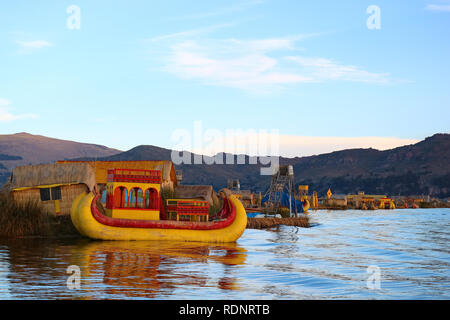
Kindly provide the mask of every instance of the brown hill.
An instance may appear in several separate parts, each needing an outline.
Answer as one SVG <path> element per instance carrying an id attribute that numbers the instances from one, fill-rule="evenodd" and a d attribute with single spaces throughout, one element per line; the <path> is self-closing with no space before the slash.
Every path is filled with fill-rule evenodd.
<path id="1" fill-rule="evenodd" d="M 297 182 L 311 185 L 315 189 L 323 193 L 330 187 L 339 193 L 353 193 L 361 190 L 372 193 L 386 193 L 392 195 L 415 195 L 422 194 L 440 197 L 446 197 L 450 196 L 450 134 L 436 134 L 418 143 L 389 150 L 381 151 L 370 149 L 359 149 L 345 150 L 311 157 L 297 158 L 293 163 Z"/>
<path id="2" fill-rule="evenodd" d="M 119 150 L 113 149 L 103 146 L 94 144 L 82 143 L 45 137 L 38 135 L 33 135 L 26 133 L 18 133 L 9 135 L 0 135 L 0 185 L 4 182 L 12 168 L 16 166 L 23 165 L 56 162 L 54 161 L 65 159 L 81 157 L 103 157 L 112 155 L 122 152 Z"/>

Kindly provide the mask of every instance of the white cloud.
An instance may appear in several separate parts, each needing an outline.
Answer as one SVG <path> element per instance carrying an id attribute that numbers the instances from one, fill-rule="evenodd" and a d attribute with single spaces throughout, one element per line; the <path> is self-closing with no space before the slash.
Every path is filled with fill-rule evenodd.
<path id="1" fill-rule="evenodd" d="M 298 41 L 317 36 L 320 34 L 304 34 L 288 37 L 243 40 L 239 39 L 224 39 L 220 40 L 204 39 L 186 39 L 179 33 L 181 37 L 168 44 L 167 52 L 163 58 L 164 70 L 173 74 L 183 79 L 196 80 L 204 84 L 210 85 L 237 88 L 257 93 L 274 91 L 290 84 L 330 81 L 347 81 L 380 84 L 388 83 L 390 74 L 386 73 L 378 73 L 370 72 L 361 67 L 343 64 L 324 58 L 297 56 L 291 54 L 300 50 L 296 46 Z M 287 51 L 292 55 L 286 55 Z"/>
<path id="2" fill-rule="evenodd" d="M 343 65 L 329 59 L 294 56 L 295 57 L 287 57 L 287 59 L 295 62 L 301 67 L 303 72 L 316 81 L 335 80 L 340 80 L 356 82 L 375 83 L 388 83 L 390 74 L 386 73 L 375 73 L 369 72 L 359 67 L 350 65 Z"/>
<path id="3" fill-rule="evenodd" d="M 288 85 L 317 82 L 332 81 L 346 81 L 376 84 L 384 84 L 391 81 L 389 73 L 371 72 L 362 67 L 339 63 L 328 58 L 300 56 L 296 53 L 304 50 L 298 47 L 298 42 L 310 38 L 322 35 L 322 33 L 299 34 L 293 36 L 277 37 L 258 39 L 217 39 L 205 38 L 206 34 L 212 33 L 218 29 L 235 26 L 235 23 L 228 23 L 157 36 L 147 39 L 146 43 L 151 46 L 151 51 L 154 57 L 159 56 L 158 64 L 162 65 L 162 69 L 182 79 L 194 81 L 207 85 L 236 88 L 255 93 L 269 93 L 283 89 Z M 216 12 L 230 12 L 262 3 L 258 0 L 249 0 Z"/>
<path id="4" fill-rule="evenodd" d="M 250 41 L 231 40 L 211 41 L 202 43 L 195 41 L 184 41 L 171 46 L 171 52 L 167 60 L 166 70 L 182 78 L 187 79 L 199 80 L 206 84 L 229 87 L 239 88 L 252 91 L 257 91 L 261 89 L 267 90 L 277 85 L 309 81 L 306 77 L 284 70 L 277 59 L 266 54 L 267 51 L 287 49 L 292 45 L 288 39 L 270 39 Z"/>
<path id="5" fill-rule="evenodd" d="M 20 47 L 21 48 L 19 52 L 22 53 L 31 53 L 35 51 L 43 48 L 52 46 L 53 45 L 49 42 L 44 40 L 36 40 L 32 41 L 16 41 L 17 45 L 18 43 Z"/>
<path id="6" fill-rule="evenodd" d="M 446 12 L 450 12 L 450 4 L 429 4 L 426 6 L 426 10 L 433 11 Z"/>
<path id="7" fill-rule="evenodd" d="M 3 98 L 0 98 L 0 122 L 8 122 L 25 118 L 37 118 L 38 116 L 34 114 L 15 114 L 11 113 L 10 108 L 11 110 L 11 101 L 8 100 Z"/>

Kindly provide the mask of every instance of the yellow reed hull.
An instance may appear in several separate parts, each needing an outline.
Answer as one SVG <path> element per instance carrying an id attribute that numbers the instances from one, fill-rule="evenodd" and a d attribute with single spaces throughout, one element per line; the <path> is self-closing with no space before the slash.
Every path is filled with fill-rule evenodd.
<path id="1" fill-rule="evenodd" d="M 108 226 L 100 223 L 94 218 L 91 212 L 91 204 L 94 198 L 92 193 L 80 195 L 73 203 L 71 211 L 71 218 L 74 225 L 81 234 L 92 239 L 107 240 L 160 240 L 183 241 L 193 241 L 215 243 L 221 243 L 234 242 L 241 236 L 245 229 L 247 224 L 247 218 L 245 210 L 241 202 L 233 196 L 228 197 L 236 209 L 236 215 L 234 220 L 229 226 L 220 229 L 206 230 L 174 229 L 150 228 L 136 228 Z"/>

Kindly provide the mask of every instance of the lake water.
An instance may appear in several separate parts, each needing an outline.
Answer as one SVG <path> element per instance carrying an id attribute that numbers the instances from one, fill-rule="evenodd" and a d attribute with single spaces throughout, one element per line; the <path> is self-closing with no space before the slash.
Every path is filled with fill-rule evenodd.
<path id="1" fill-rule="evenodd" d="M 238 299 L 450 299 L 450 209 L 399 209 L 368 211 L 318 211 L 310 214 L 315 226 L 311 228 L 281 227 L 268 230 L 247 229 L 236 244 L 216 245 L 170 242 L 108 242 L 83 239 L 68 239 L 50 240 L 36 239 L 0 240 L 0 299 Z M 77 289 L 76 273 L 68 272 L 69 265 L 79 269 L 81 280 Z"/>

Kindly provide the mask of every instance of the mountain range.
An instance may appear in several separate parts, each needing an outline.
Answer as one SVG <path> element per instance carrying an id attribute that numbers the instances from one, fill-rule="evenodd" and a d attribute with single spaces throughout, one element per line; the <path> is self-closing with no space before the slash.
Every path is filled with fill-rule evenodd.
<path id="1" fill-rule="evenodd" d="M 330 188 L 335 193 L 347 194 L 362 191 L 379 194 L 396 195 L 428 195 L 444 198 L 450 196 L 450 134 L 436 134 L 417 143 L 383 151 L 372 149 L 352 149 L 305 157 L 287 158 L 279 157 L 280 165 L 293 165 L 296 184 L 308 184 L 311 190 L 316 190 L 321 196 Z M 138 146 L 125 152 L 103 146 L 73 142 L 20 133 L 13 135 L 0 135 L 0 184 L 6 180 L 13 166 L 25 164 L 52 162 L 62 159 L 93 160 L 171 160 L 172 150 L 149 145 Z M 270 185 L 271 177 L 260 173 L 261 164 L 249 164 L 250 157 L 245 156 L 245 164 L 237 164 L 236 155 L 233 155 L 235 164 L 188 164 L 176 165 L 176 169 L 183 171 L 183 184 L 208 184 L 217 189 L 227 186 L 227 179 L 239 179 L 242 189 L 264 192 Z M 225 153 L 217 156 L 226 157 Z"/>
<path id="2" fill-rule="evenodd" d="M 103 157 L 113 155 L 121 152 L 120 150 L 112 149 L 100 145 L 83 143 L 46 137 L 22 132 L 22 133 L 7 135 L 0 135 L 0 186 L 6 181 L 14 167 L 23 165 L 47 163 L 51 163 L 59 160 L 76 158 L 81 157 Z"/>

